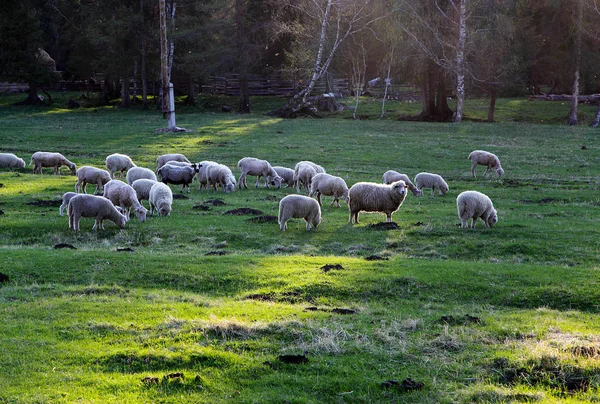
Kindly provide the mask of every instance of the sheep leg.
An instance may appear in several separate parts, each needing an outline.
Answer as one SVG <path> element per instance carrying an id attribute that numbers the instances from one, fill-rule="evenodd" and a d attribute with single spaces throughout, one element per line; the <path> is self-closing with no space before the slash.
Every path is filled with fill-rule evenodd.
<path id="1" fill-rule="evenodd" d="M 389 223 L 393 222 L 392 221 L 392 213 L 386 213 L 386 221 Z"/>
<path id="2" fill-rule="evenodd" d="M 82 183 L 82 193 L 87 194 L 86 188 L 87 184 L 84 180 Z"/>
<path id="3" fill-rule="evenodd" d="M 468 220 L 469 219 L 462 219 L 461 217 L 461 228 L 467 228 L 469 227 Z"/>
<path id="4" fill-rule="evenodd" d="M 321 197 L 321 193 L 317 191 L 317 198 L 319 205 L 320 206 L 322 207 Z"/>
<path id="5" fill-rule="evenodd" d="M 78 180 L 75 186 L 75 192 L 78 193 L 79 193 L 80 182 Z"/>
<path id="6" fill-rule="evenodd" d="M 471 173 L 472 173 L 472 177 L 475 178 L 476 178 L 475 170 L 477 165 L 477 163 L 476 162 L 472 162 Z"/>
<path id="7" fill-rule="evenodd" d="M 435 195 L 435 186 L 432 186 L 432 194 L 431 194 L 433 198 Z"/>
<path id="8" fill-rule="evenodd" d="M 474 229 L 475 229 L 476 222 L 478 218 L 479 217 L 475 216 L 472 219 L 472 224 L 471 228 Z"/>
<path id="9" fill-rule="evenodd" d="M 309 232 L 312 228 L 312 227 L 308 216 L 303 219 L 306 221 L 306 228 Z"/>

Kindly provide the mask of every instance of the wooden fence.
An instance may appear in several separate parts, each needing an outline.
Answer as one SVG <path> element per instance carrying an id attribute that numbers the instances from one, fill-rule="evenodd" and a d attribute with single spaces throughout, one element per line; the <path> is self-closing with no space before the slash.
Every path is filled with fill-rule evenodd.
<path id="1" fill-rule="evenodd" d="M 249 94 L 253 96 L 261 95 L 290 96 L 294 94 L 303 88 L 303 84 L 297 81 L 269 78 L 250 78 L 248 81 Z M 240 92 L 240 82 L 237 75 L 229 76 L 211 76 L 207 82 L 201 86 L 203 93 L 237 96 Z M 335 91 L 342 91 L 347 92 L 349 88 L 348 79 L 343 78 L 341 79 L 334 79 L 332 84 Z M 325 81 L 320 81 L 315 85 L 314 93 L 321 93 L 326 92 L 327 84 Z"/>

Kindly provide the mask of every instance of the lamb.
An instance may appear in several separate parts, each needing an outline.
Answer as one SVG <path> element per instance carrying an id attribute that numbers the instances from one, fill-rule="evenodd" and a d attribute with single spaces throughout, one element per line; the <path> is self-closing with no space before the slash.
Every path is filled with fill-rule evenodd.
<path id="1" fill-rule="evenodd" d="M 199 184 L 199 190 L 203 187 L 207 188 L 208 184 L 208 168 L 212 166 L 213 165 L 218 165 L 219 163 L 212 161 L 202 161 L 198 163 L 197 162 L 198 171 L 196 176 L 197 176 Z"/>
<path id="2" fill-rule="evenodd" d="M 80 185 L 81 187 L 81 192 L 86 194 L 86 186 L 88 183 L 92 184 L 96 184 L 96 188 L 93 194 L 97 194 L 100 190 L 104 191 L 103 190 L 104 185 L 111 180 L 110 174 L 108 171 L 89 166 L 82 166 L 77 170 L 77 174 L 78 180 L 75 186 L 76 193 L 80 193 Z"/>
<path id="3" fill-rule="evenodd" d="M 72 175 L 76 175 L 77 168 L 76 165 L 67 159 L 60 153 L 46 152 L 42 152 L 38 151 L 33 154 L 30 162 L 30 166 L 33 166 L 33 173 L 36 174 L 37 173 L 42 174 L 42 167 L 50 167 L 54 168 L 55 175 L 59 174 L 59 169 L 61 165 L 67 166 L 71 171 Z"/>
<path id="4" fill-rule="evenodd" d="M 9 171 L 14 171 L 15 168 L 19 169 L 20 168 L 24 168 L 26 165 L 25 161 L 21 158 L 17 157 L 15 154 L 9 153 L 0 153 L 0 168 L 7 168 L 11 170 Z"/>
<path id="5" fill-rule="evenodd" d="M 159 182 L 156 182 L 152 187 L 149 194 L 150 210 L 150 215 L 152 215 L 154 211 L 157 211 L 159 216 L 170 216 L 172 208 L 172 204 L 173 198 L 172 192 L 169 186 Z"/>
<path id="6" fill-rule="evenodd" d="M 316 193 L 319 205 L 322 206 L 320 195 L 334 196 L 331 206 L 335 203 L 337 207 L 340 207 L 339 198 L 343 197 L 346 203 L 348 203 L 348 193 L 349 191 L 346 183 L 343 178 L 334 176 L 324 173 L 317 173 L 312 179 L 309 197 L 311 197 Z"/>
<path id="7" fill-rule="evenodd" d="M 415 182 L 417 189 L 421 190 L 421 192 L 423 188 L 432 188 L 432 196 L 435 196 L 435 190 L 438 190 L 439 195 L 444 195 L 448 192 L 449 188 L 447 184 L 441 176 L 437 174 L 423 172 L 415 175 Z"/>
<path id="8" fill-rule="evenodd" d="M 273 166 L 273 168 L 282 179 L 281 183 L 285 183 L 287 187 L 293 187 L 294 185 L 294 170 L 290 168 L 279 166 Z M 267 179 L 268 182 L 271 182 L 271 178 L 270 175 Z"/>
<path id="9" fill-rule="evenodd" d="M 279 204 L 278 222 L 280 226 L 281 231 L 285 231 L 287 228 L 287 223 L 290 218 L 304 218 L 307 230 L 316 229 L 321 221 L 321 210 L 319 204 L 315 199 L 300 195 L 288 195 L 281 200 Z"/>
<path id="10" fill-rule="evenodd" d="M 187 167 L 183 167 L 172 165 L 167 163 L 167 164 L 161 167 L 158 171 L 161 176 L 161 181 L 165 184 L 181 184 L 182 186 L 180 192 L 182 192 L 187 185 L 188 193 L 190 193 L 190 185 L 195 175 L 199 170 L 198 166 L 195 164 L 191 164 Z"/>
<path id="11" fill-rule="evenodd" d="M 79 221 L 81 217 L 90 217 L 95 218 L 95 223 L 93 227 L 93 231 L 99 229 L 104 230 L 103 221 L 106 219 L 110 220 L 121 228 L 124 228 L 126 221 L 126 217 L 118 211 L 114 205 L 108 200 L 100 196 L 84 194 L 76 194 L 71 199 L 68 205 L 69 228 L 75 231 L 80 231 Z"/>
<path id="12" fill-rule="evenodd" d="M 131 207 L 133 207 L 134 211 L 140 222 L 144 222 L 146 219 L 147 209 L 141 205 L 137 198 L 137 195 L 134 189 L 129 185 L 119 180 L 110 180 L 105 186 L 103 196 L 111 201 L 116 206 L 120 206 L 125 213 L 126 219 L 129 220 Z"/>
<path id="13" fill-rule="evenodd" d="M 115 172 L 125 172 L 131 168 L 136 166 L 136 165 L 129 156 L 122 154 L 115 153 L 107 156 L 106 161 L 106 166 L 111 175 L 111 179 L 115 179 Z"/>
<path id="14" fill-rule="evenodd" d="M 76 195 L 78 194 L 74 192 L 67 192 L 63 195 L 62 199 L 62 203 L 59 209 L 59 215 L 62 216 L 63 216 L 63 211 L 68 208 L 69 201 Z"/>
<path id="15" fill-rule="evenodd" d="M 392 222 L 392 214 L 400 208 L 407 195 L 405 182 L 401 180 L 388 185 L 366 182 L 360 182 L 353 185 L 349 191 L 349 200 L 348 204 L 350 212 L 350 224 L 355 223 L 359 224 L 359 215 L 360 211 L 386 213 L 386 222 Z"/>
<path id="16" fill-rule="evenodd" d="M 484 194 L 477 191 L 465 191 L 457 196 L 457 209 L 462 228 L 475 228 L 476 222 L 478 218 L 482 219 L 486 228 L 491 228 L 498 222 L 497 212 L 494 208 L 491 199 Z M 472 217 L 472 224 L 469 226 L 468 222 Z"/>
<path id="17" fill-rule="evenodd" d="M 141 205 L 143 200 L 148 200 L 149 198 L 150 191 L 153 185 L 158 183 L 157 181 L 149 179 L 139 179 L 134 181 L 131 185 L 136 192 L 137 198 Z"/>
<path id="18" fill-rule="evenodd" d="M 149 169 L 141 167 L 132 167 L 127 171 L 126 176 L 126 181 L 130 186 L 135 180 L 140 179 L 149 179 L 157 181 L 157 177 L 153 171 Z"/>
<path id="19" fill-rule="evenodd" d="M 217 185 L 220 185 L 223 189 L 224 192 L 234 192 L 236 188 L 236 181 L 234 176 L 230 168 L 224 165 L 220 164 L 213 164 L 208 167 L 207 172 L 208 180 L 208 184 L 213 186 L 214 190 L 217 191 Z"/>
<path id="20" fill-rule="evenodd" d="M 297 189 L 297 192 L 299 192 L 300 185 L 298 181 L 300 167 L 304 165 L 308 165 L 312 167 L 315 171 L 317 173 L 326 173 L 325 169 L 321 166 L 310 161 L 300 161 L 295 165 L 294 172 L 294 182 Z M 311 189 L 309 184 L 305 184 L 307 189 Z"/>
<path id="21" fill-rule="evenodd" d="M 164 165 L 169 162 L 180 162 L 191 163 L 185 155 L 177 153 L 173 154 L 164 154 L 158 157 L 156 161 L 157 161 L 157 166 L 156 173 L 158 173 L 158 170 Z"/>
<path id="22" fill-rule="evenodd" d="M 470 153 L 468 157 L 472 162 L 471 172 L 474 179 L 476 178 L 475 169 L 477 165 L 483 165 L 487 167 L 483 175 L 485 175 L 493 169 L 495 169 L 498 176 L 499 177 L 503 175 L 504 171 L 501 166 L 499 158 L 494 154 L 486 151 L 480 150 L 475 150 Z"/>
<path id="23" fill-rule="evenodd" d="M 414 186 L 414 185 L 406 174 L 403 174 L 393 170 L 387 170 L 383 175 L 383 183 L 388 185 L 394 182 L 401 180 L 405 181 L 406 185 L 410 189 L 414 196 L 422 196 L 422 191 Z"/>
<path id="24" fill-rule="evenodd" d="M 317 173 L 316 169 L 312 166 L 307 164 L 300 164 L 295 172 L 295 180 L 297 191 L 299 193 L 302 183 L 309 191 L 311 187 L 311 183 L 312 179 Z"/>
<path id="25" fill-rule="evenodd" d="M 255 187 L 258 188 L 260 182 L 260 178 L 264 176 L 265 182 L 265 186 L 269 189 L 269 182 L 266 178 L 270 177 L 270 184 L 280 189 L 282 179 L 277 172 L 276 172 L 268 161 L 250 157 L 244 157 L 238 161 L 237 166 L 241 171 L 238 187 L 239 185 L 240 189 L 243 185 L 247 190 L 246 176 L 248 175 L 257 176 Z"/>

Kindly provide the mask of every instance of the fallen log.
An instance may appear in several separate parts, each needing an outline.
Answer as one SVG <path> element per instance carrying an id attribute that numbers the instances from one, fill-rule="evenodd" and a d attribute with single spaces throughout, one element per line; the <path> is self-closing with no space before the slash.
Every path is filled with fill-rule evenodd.
<path id="1" fill-rule="evenodd" d="M 542 95 L 532 95 L 528 97 L 528 101 L 571 101 L 573 95 L 569 94 L 544 94 Z M 600 101 L 600 94 L 593 94 L 591 95 L 582 95 L 578 96 L 578 103 L 596 103 Z"/>

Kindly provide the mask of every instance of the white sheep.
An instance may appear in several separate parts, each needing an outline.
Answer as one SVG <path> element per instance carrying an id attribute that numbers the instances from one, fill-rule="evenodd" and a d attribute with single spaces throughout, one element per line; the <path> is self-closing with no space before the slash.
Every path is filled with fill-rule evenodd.
<path id="1" fill-rule="evenodd" d="M 287 221 L 292 218 L 304 218 L 307 230 L 316 229 L 321 221 L 321 210 L 319 204 L 315 199 L 300 195 L 289 195 L 281 199 L 279 204 L 278 221 L 281 230 L 284 231 L 287 229 Z"/>
<path id="2" fill-rule="evenodd" d="M 78 169 L 76 173 L 78 178 L 77 182 L 75 186 L 75 191 L 79 194 L 81 186 L 81 193 L 86 193 L 86 186 L 89 182 L 89 184 L 96 184 L 96 188 L 93 194 L 97 194 L 100 190 L 104 191 L 103 190 L 104 185 L 111 180 L 109 172 L 105 170 L 94 167 L 88 166 L 83 166 Z"/>
<path id="3" fill-rule="evenodd" d="M 247 189 L 246 176 L 248 175 L 257 176 L 255 187 L 258 188 L 260 182 L 260 178 L 264 177 L 266 187 L 269 188 L 269 183 L 277 188 L 280 188 L 282 179 L 267 160 L 262 160 L 251 157 L 244 157 L 238 161 L 237 166 L 241 171 L 238 185 L 241 189 L 242 186 Z M 270 182 L 268 181 L 268 177 L 270 177 Z"/>
<path id="4" fill-rule="evenodd" d="M 52 167 L 55 174 L 59 174 L 59 169 L 61 165 L 67 166 L 71 171 L 72 175 L 75 175 L 77 169 L 76 165 L 64 157 L 61 153 L 45 152 L 36 152 L 31 156 L 30 166 L 33 166 L 33 173 L 36 174 L 37 173 L 42 174 L 42 167 Z"/>
<path id="5" fill-rule="evenodd" d="M 62 203 L 60 207 L 59 208 L 59 215 L 63 217 L 63 211 L 68 208 L 69 201 L 78 193 L 72 192 L 67 192 L 63 195 L 62 199 Z"/>
<path id="6" fill-rule="evenodd" d="M 141 205 L 143 200 L 148 200 L 151 188 L 155 184 L 159 182 L 149 179 L 139 179 L 134 181 L 131 185 L 136 192 L 137 198 Z"/>
<path id="7" fill-rule="evenodd" d="M 217 191 L 217 186 L 221 186 L 224 192 L 234 192 L 236 188 L 236 181 L 234 176 L 230 168 L 224 165 L 220 164 L 212 164 L 207 168 L 208 184 L 212 185 L 214 190 Z"/>
<path id="8" fill-rule="evenodd" d="M 498 176 L 499 177 L 503 175 L 504 171 L 501 166 L 499 158 L 494 154 L 486 151 L 480 150 L 474 150 L 469 154 L 468 159 L 472 161 L 471 171 L 473 178 L 476 178 L 475 169 L 477 165 L 483 165 L 487 167 L 483 175 L 485 176 L 489 171 L 491 174 L 492 169 L 495 169 Z"/>
<path id="9" fill-rule="evenodd" d="M 26 165 L 25 161 L 14 154 L 10 153 L 0 153 L 0 168 L 8 168 L 11 172 L 15 169 L 24 168 Z"/>
<path id="10" fill-rule="evenodd" d="M 349 190 L 347 185 L 343 178 L 324 173 L 319 173 L 312 177 L 310 192 L 308 197 L 311 197 L 316 194 L 319 205 L 322 206 L 320 195 L 332 196 L 334 197 L 331 206 L 335 203 L 337 207 L 340 207 L 339 199 L 343 197 L 346 203 L 348 203 L 349 196 L 348 195 Z"/>
<path id="11" fill-rule="evenodd" d="M 189 194 L 191 192 L 190 185 L 199 169 L 196 164 L 192 164 L 183 167 L 167 163 L 158 170 L 161 177 L 161 181 L 165 184 L 169 184 L 169 183 L 177 185 L 181 184 L 182 186 L 180 192 L 184 192 L 183 191 L 186 186 Z"/>
<path id="12" fill-rule="evenodd" d="M 485 227 L 492 227 L 498 222 L 497 212 L 494 208 L 491 199 L 486 195 L 477 191 L 465 191 L 457 196 L 457 209 L 462 228 L 466 228 L 470 227 L 474 229 L 477 219 L 481 218 L 484 223 Z M 472 224 L 469 226 L 468 220 L 472 218 Z"/>
<path id="13" fill-rule="evenodd" d="M 402 180 L 406 183 L 407 187 L 410 189 L 414 196 L 422 196 L 422 191 L 415 186 L 407 175 L 398 172 L 393 170 L 387 170 L 383 175 L 383 183 L 388 185 L 392 183 L 397 181 Z"/>
<path id="14" fill-rule="evenodd" d="M 212 161 L 202 161 L 198 163 L 197 162 L 198 171 L 196 175 L 197 178 L 199 183 L 199 189 L 203 188 L 201 187 L 207 188 L 208 186 L 209 179 L 208 178 L 208 169 L 213 165 L 218 165 L 219 163 Z"/>
<path id="15" fill-rule="evenodd" d="M 123 154 L 115 153 L 106 157 L 106 166 L 110 174 L 113 180 L 116 172 L 125 172 L 136 165 L 129 156 Z"/>
<path id="16" fill-rule="evenodd" d="M 181 162 L 190 163 L 189 159 L 185 156 L 185 155 L 177 153 L 173 153 L 175 154 L 164 154 L 158 157 L 156 161 L 157 161 L 157 166 L 156 173 L 158 173 L 158 169 L 159 169 L 164 165 L 169 162 Z"/>
<path id="17" fill-rule="evenodd" d="M 116 206 L 120 206 L 125 213 L 127 220 L 129 220 L 131 208 L 133 207 L 134 211 L 140 222 L 144 222 L 146 219 L 147 209 L 138 201 L 136 192 L 131 186 L 119 180 L 110 180 L 105 186 L 103 196 L 111 201 Z"/>
<path id="18" fill-rule="evenodd" d="M 126 181 L 130 186 L 135 180 L 142 179 L 149 179 L 157 181 L 156 174 L 151 170 L 146 168 L 140 167 L 132 167 L 127 171 L 126 176 Z"/>
<path id="19" fill-rule="evenodd" d="M 326 173 L 325 169 L 321 166 L 317 164 L 310 161 L 300 161 L 295 165 L 294 170 L 294 185 L 297 189 L 297 192 L 299 192 L 300 185 L 299 182 L 299 173 L 300 167 L 304 165 L 308 165 L 312 167 L 315 171 L 315 173 Z M 310 185 L 305 184 L 308 190 L 309 188 L 310 190 Z"/>
<path id="20" fill-rule="evenodd" d="M 310 190 L 311 184 L 312 179 L 317 173 L 316 169 L 311 165 L 305 164 L 300 164 L 295 172 L 295 180 L 297 191 L 298 193 L 303 183 L 307 190 Z"/>
<path id="21" fill-rule="evenodd" d="M 114 205 L 108 200 L 100 196 L 84 194 L 76 194 L 71 199 L 68 205 L 69 228 L 75 231 L 80 231 L 79 221 L 81 217 L 88 217 L 95 218 L 95 223 L 93 227 L 93 231 L 99 229 L 104 230 L 103 221 L 107 219 L 111 221 L 121 228 L 124 228 L 126 221 L 126 217 L 118 211 Z"/>
<path id="22" fill-rule="evenodd" d="M 154 184 L 150 190 L 149 196 L 150 208 L 150 215 L 153 215 L 153 211 L 157 211 L 159 216 L 170 216 L 172 208 L 172 204 L 173 198 L 172 192 L 169 186 L 158 182 Z"/>
<path id="23" fill-rule="evenodd" d="M 355 223 L 359 223 L 359 215 L 360 211 L 371 212 L 380 212 L 386 214 L 386 222 L 392 222 L 392 214 L 398 210 L 405 199 L 407 194 L 405 182 L 401 180 L 388 185 L 366 182 L 360 182 L 353 185 L 349 191 L 349 200 L 348 204 L 350 212 L 350 224 Z"/>
<path id="24" fill-rule="evenodd" d="M 432 196 L 435 196 L 435 190 L 438 190 L 439 195 L 444 195 L 448 192 L 449 188 L 447 184 L 443 178 L 440 175 L 424 172 L 415 175 L 415 185 L 421 192 L 423 188 L 432 188 Z"/>
<path id="25" fill-rule="evenodd" d="M 273 168 L 282 179 L 282 184 L 284 183 L 289 187 L 293 187 L 294 185 L 294 170 L 290 168 L 286 167 L 278 166 L 273 166 Z M 271 182 L 271 178 L 270 175 L 267 179 L 268 182 Z"/>

